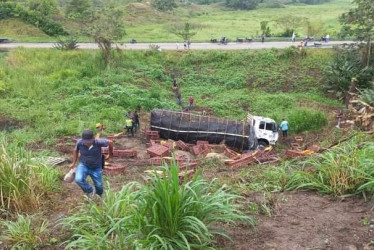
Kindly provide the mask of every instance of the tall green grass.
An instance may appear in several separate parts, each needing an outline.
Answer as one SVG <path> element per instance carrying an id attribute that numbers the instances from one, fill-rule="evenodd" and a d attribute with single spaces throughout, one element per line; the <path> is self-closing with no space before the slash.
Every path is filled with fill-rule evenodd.
<path id="1" fill-rule="evenodd" d="M 4 221 L 0 220 L 0 229 L 2 229 L 2 233 L 0 235 L 0 240 L 11 246 L 11 249 L 37 249 L 42 246 L 46 236 L 48 223 L 45 221 L 37 221 L 34 216 L 32 216 L 19 214 L 16 221 Z"/>
<path id="2" fill-rule="evenodd" d="M 374 143 L 371 142 L 372 138 L 357 136 L 353 140 L 333 148 L 322 154 L 315 157 L 310 157 L 306 160 L 300 163 L 301 169 L 293 171 L 285 189 L 290 190 L 298 189 L 305 190 L 315 190 L 325 194 L 329 194 L 337 196 L 354 195 L 358 194 L 367 195 L 374 195 Z"/>
<path id="3" fill-rule="evenodd" d="M 50 166 L 48 166 L 41 162 L 37 162 L 31 159 L 31 154 L 18 145 L 8 143 L 3 140 L 0 146 L 0 208 L 12 211 L 12 212 L 29 211 L 37 209 L 43 196 L 49 192 L 57 190 L 59 186 L 58 178 L 60 174 Z"/>
<path id="4" fill-rule="evenodd" d="M 213 248 L 216 241 L 216 236 L 229 237 L 219 228 L 217 223 L 233 223 L 238 220 L 253 224 L 253 220 L 235 209 L 234 200 L 240 198 L 227 192 L 225 185 L 217 190 L 213 190 L 213 182 L 208 182 L 196 176 L 191 180 L 181 180 L 178 174 L 178 167 L 174 162 L 170 167 L 164 166 L 162 175 L 155 174 L 146 184 L 132 183 L 127 184 L 117 193 L 107 191 L 101 203 L 97 204 L 92 202 L 80 208 L 78 212 L 63 221 L 74 233 L 66 248 L 124 249 L 128 248 L 141 249 L 201 249 Z"/>

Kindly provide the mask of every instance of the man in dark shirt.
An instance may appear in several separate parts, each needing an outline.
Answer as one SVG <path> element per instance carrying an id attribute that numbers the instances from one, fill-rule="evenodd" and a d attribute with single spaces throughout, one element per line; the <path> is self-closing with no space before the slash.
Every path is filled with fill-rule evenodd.
<path id="1" fill-rule="evenodd" d="M 109 146 L 109 154 L 107 160 L 113 153 L 113 142 L 106 139 L 95 139 L 92 131 L 88 129 L 83 131 L 82 135 L 82 139 L 78 140 L 73 154 L 73 162 L 70 166 L 70 168 L 74 168 L 78 160 L 79 155 L 79 163 L 76 169 L 75 181 L 90 198 L 94 198 L 97 193 L 100 197 L 103 193 L 103 186 L 102 173 L 103 159 L 101 151 L 101 148 Z M 93 181 L 95 188 L 88 184 L 86 180 L 87 176 L 90 176 Z"/>
<path id="2" fill-rule="evenodd" d="M 140 128 L 139 114 L 138 114 L 137 110 L 134 111 L 133 120 L 133 124 L 134 132 L 137 132 Z"/>

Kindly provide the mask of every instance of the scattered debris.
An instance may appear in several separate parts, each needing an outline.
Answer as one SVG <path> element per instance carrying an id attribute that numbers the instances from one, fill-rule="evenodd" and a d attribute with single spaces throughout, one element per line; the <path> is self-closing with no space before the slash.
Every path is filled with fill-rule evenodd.
<path id="1" fill-rule="evenodd" d="M 103 173 L 109 175 L 114 175 L 123 173 L 125 170 L 125 166 L 121 165 L 112 165 L 111 163 L 107 163 L 106 161 L 105 168 L 103 169 Z"/>
<path id="2" fill-rule="evenodd" d="M 147 149 L 147 153 L 152 157 L 161 157 L 170 155 L 170 149 L 167 147 L 163 146 L 159 144 L 156 144 Z"/>
<path id="3" fill-rule="evenodd" d="M 60 157 L 47 157 L 45 158 L 32 158 L 32 160 L 39 161 L 43 161 L 47 163 L 49 165 L 50 165 L 54 166 L 59 165 L 67 161 L 68 159 Z"/>

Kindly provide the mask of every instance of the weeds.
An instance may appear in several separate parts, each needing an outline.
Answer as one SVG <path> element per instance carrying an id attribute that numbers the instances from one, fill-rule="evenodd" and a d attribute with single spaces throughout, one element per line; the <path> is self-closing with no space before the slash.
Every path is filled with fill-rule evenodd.
<path id="1" fill-rule="evenodd" d="M 16 221 L 0 221 L 0 228 L 3 227 L 2 233 L 0 239 L 11 245 L 13 249 L 35 249 L 39 247 L 43 244 L 43 238 L 47 231 L 47 222 L 45 221 L 37 222 L 34 216 L 26 216 L 19 214 Z"/>
<path id="2" fill-rule="evenodd" d="M 162 175 L 155 174 L 147 184 L 131 183 L 124 186 L 120 192 L 114 193 L 108 190 L 101 206 L 91 203 L 87 206 L 80 208 L 81 211 L 63 221 L 75 233 L 66 248 L 97 248 L 106 247 L 118 249 L 132 248 L 139 249 L 172 249 L 211 248 L 215 241 L 214 236 L 219 235 L 229 237 L 221 230 L 214 229 L 212 225 L 218 223 L 232 223 L 237 220 L 253 223 L 252 219 L 246 216 L 234 208 L 233 201 L 239 197 L 227 193 L 225 185 L 217 190 L 212 190 L 213 182 L 209 183 L 196 176 L 190 181 L 181 181 L 178 175 L 178 166 L 174 163 L 170 167 L 164 166 Z"/>

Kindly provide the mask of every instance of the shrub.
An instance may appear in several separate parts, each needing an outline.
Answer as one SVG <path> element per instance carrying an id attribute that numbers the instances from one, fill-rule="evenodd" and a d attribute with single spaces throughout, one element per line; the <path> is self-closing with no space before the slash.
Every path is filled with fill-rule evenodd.
<path id="1" fill-rule="evenodd" d="M 290 124 L 290 128 L 293 132 L 298 133 L 305 131 L 315 131 L 320 130 L 323 126 L 327 124 L 327 119 L 325 115 L 320 111 L 311 110 L 305 109 L 294 109 L 293 112 L 288 115 L 288 120 Z"/>
<path id="2" fill-rule="evenodd" d="M 303 168 L 293 171 L 285 189 L 290 190 L 298 189 L 307 190 L 315 190 L 325 194 L 331 194 L 337 196 L 359 194 L 365 195 L 367 191 L 370 195 L 374 195 L 374 163 L 373 159 L 374 155 L 374 143 L 370 142 L 360 143 L 363 139 L 357 136 L 353 140 L 328 151 L 321 155 L 315 157 L 311 157 L 299 164 Z"/>
<path id="3" fill-rule="evenodd" d="M 56 22 L 49 17 L 41 14 L 40 12 L 26 9 L 21 5 L 16 3 L 8 2 L 2 2 L 0 5 L 0 20 L 13 17 L 18 17 L 25 22 L 35 26 L 40 29 L 48 35 L 52 36 L 57 35 L 64 35 L 68 34 L 64 30 L 61 24 Z"/>
<path id="4" fill-rule="evenodd" d="M 151 6 L 155 9 L 161 11 L 168 11 L 172 10 L 177 7 L 177 5 L 174 0 L 151 0 Z"/>
<path id="5" fill-rule="evenodd" d="M 353 48 L 349 47 L 351 48 L 336 49 L 334 55 L 333 60 L 327 68 L 326 72 L 327 84 L 327 88 L 335 93 L 340 98 L 344 97 L 349 88 L 352 78 L 357 78 L 357 86 L 360 88 L 365 88 L 369 87 L 371 78 L 374 74 L 372 68 L 366 68 L 362 67 L 361 62 L 361 56 L 358 48 Z"/>
<path id="6" fill-rule="evenodd" d="M 76 37 L 68 37 L 64 38 L 59 38 L 57 42 L 54 46 L 54 48 L 61 50 L 73 50 L 78 48 L 78 41 Z"/>
<path id="7" fill-rule="evenodd" d="M 257 0 L 226 0 L 225 4 L 226 4 L 227 7 L 236 9 L 247 10 L 251 10 L 256 8 L 258 4 L 259 1 Z"/>
<path id="8" fill-rule="evenodd" d="M 252 223 L 251 219 L 235 209 L 232 202 L 239 197 L 227 193 L 225 185 L 217 190 L 213 190 L 212 186 L 214 182 L 208 183 L 197 176 L 190 181 L 180 179 L 178 175 L 178 166 L 174 163 L 169 167 L 165 166 L 160 174 L 155 173 L 146 184 L 132 183 L 125 185 L 119 193 L 107 191 L 101 205 L 91 203 L 82 208 L 81 211 L 64 220 L 64 224 L 73 230 L 74 236 L 67 246 L 69 248 L 96 248 L 107 247 L 115 249 L 125 249 L 129 248 L 140 249 L 187 249 L 194 248 L 198 249 L 210 247 L 215 241 L 214 235 L 222 235 L 228 237 L 222 230 L 213 229 L 212 225 L 218 222 L 231 223 L 235 220 L 241 220 Z"/>
<path id="9" fill-rule="evenodd" d="M 308 52 L 302 53 L 300 52 L 303 51 L 307 51 L 305 50 L 298 50 L 295 46 L 291 46 L 291 47 L 285 49 L 279 50 L 278 57 L 280 59 L 292 59 L 302 57 L 306 57 L 307 53 Z"/>

